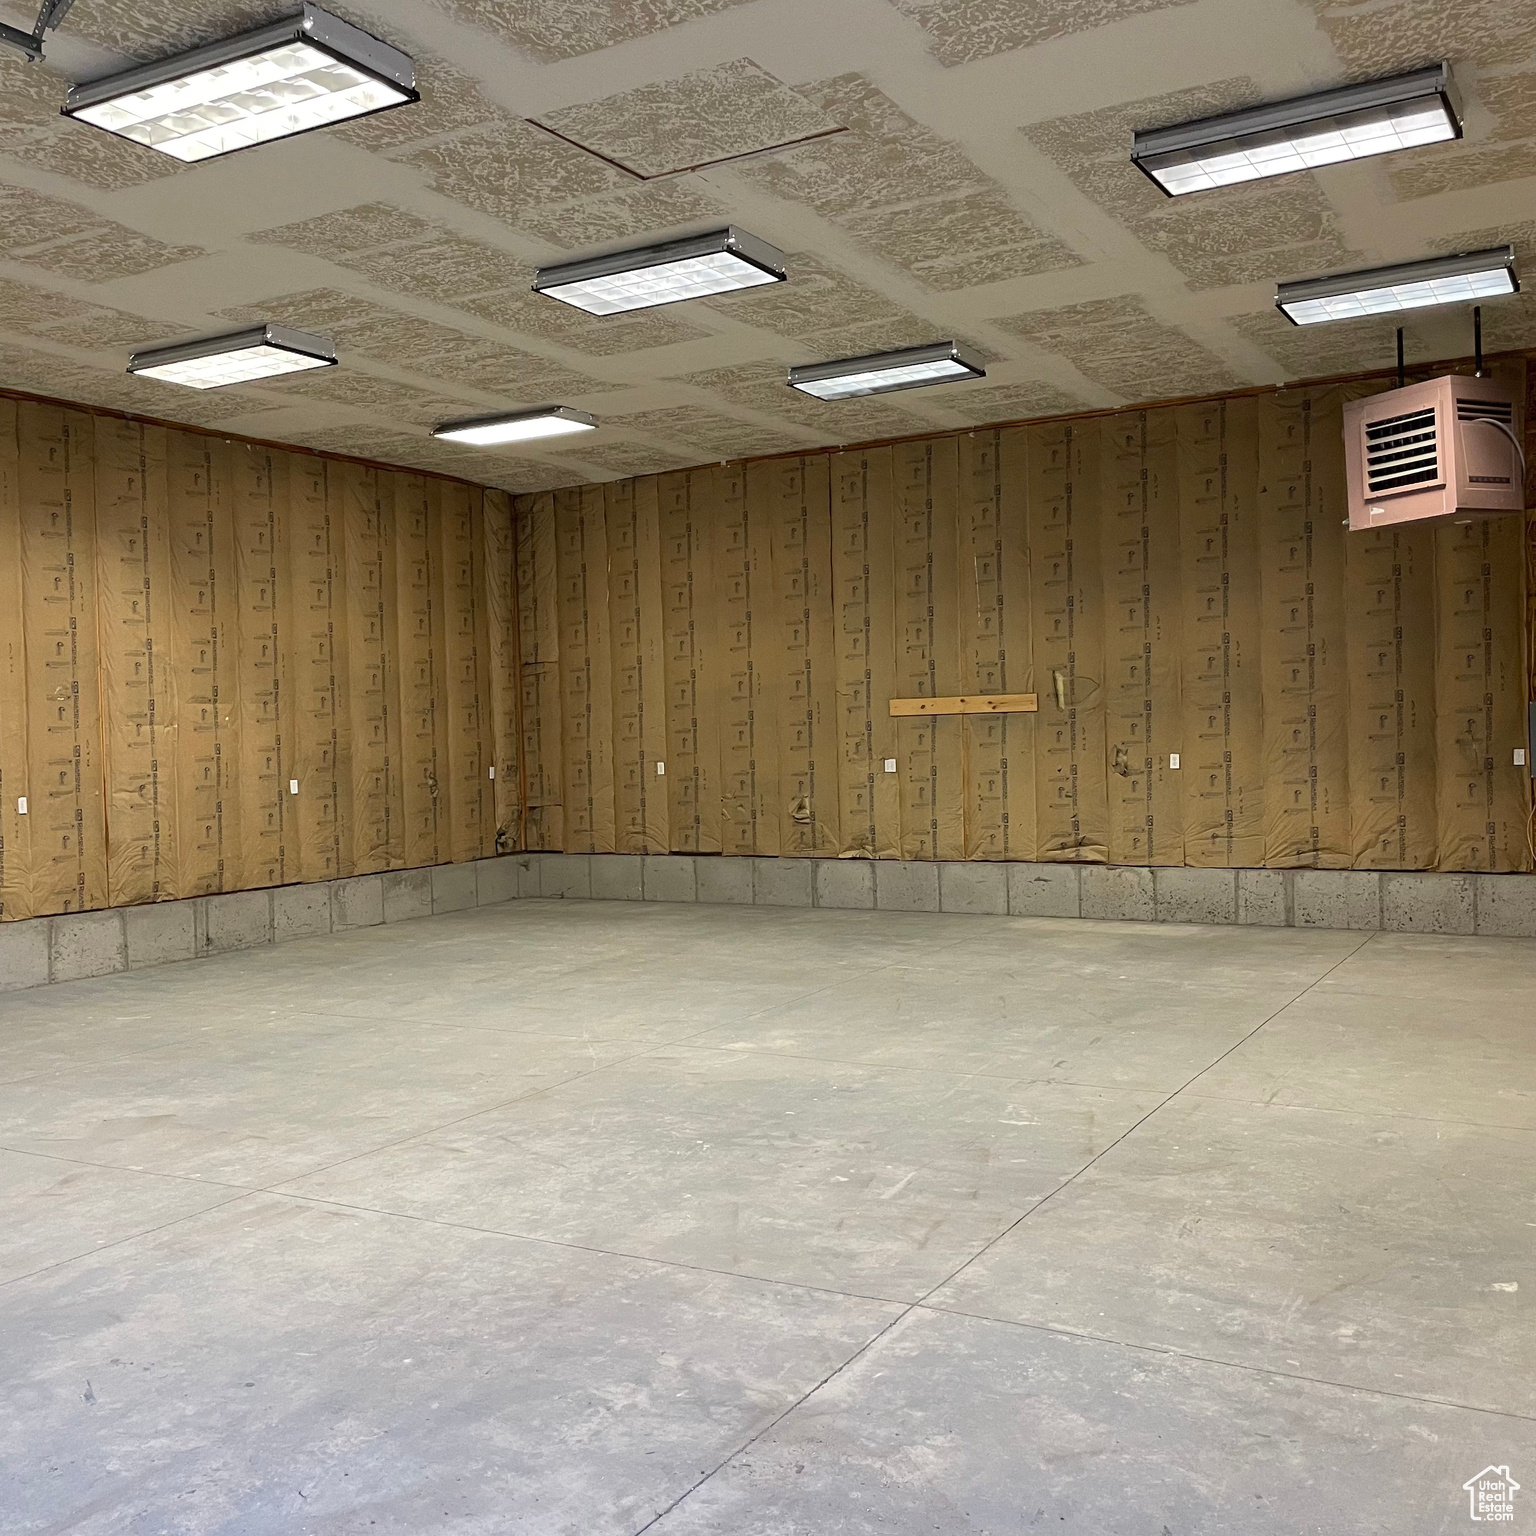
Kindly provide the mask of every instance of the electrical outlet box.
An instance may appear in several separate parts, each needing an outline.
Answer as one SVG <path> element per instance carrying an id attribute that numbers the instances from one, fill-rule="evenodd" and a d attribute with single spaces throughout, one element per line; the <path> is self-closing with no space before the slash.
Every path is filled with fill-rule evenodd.
<path id="1" fill-rule="evenodd" d="M 657 776 L 665 776 L 665 763 L 659 760 L 656 765 L 656 770 Z"/>
<path id="2" fill-rule="evenodd" d="M 299 792 L 299 781 L 296 779 L 290 779 L 290 794 L 296 796 Z"/>
<path id="3" fill-rule="evenodd" d="M 1169 756 L 1169 769 L 1174 770 L 1180 769 L 1181 764 L 1181 758 L 1179 753 L 1171 753 Z"/>
<path id="4" fill-rule="evenodd" d="M 489 766 L 489 778 L 494 781 L 495 778 L 496 771 L 494 765 Z"/>
<path id="5" fill-rule="evenodd" d="M 1514 751 L 1514 766 L 1526 766 L 1527 760 L 1527 753 L 1525 748 L 1516 748 Z"/>
<path id="6" fill-rule="evenodd" d="M 26 797 L 18 797 L 17 808 L 18 814 L 24 816 L 28 814 L 28 801 Z"/>
<path id="7" fill-rule="evenodd" d="M 888 758 L 884 760 L 884 771 L 889 774 L 894 774 L 897 770 L 897 760 Z"/>

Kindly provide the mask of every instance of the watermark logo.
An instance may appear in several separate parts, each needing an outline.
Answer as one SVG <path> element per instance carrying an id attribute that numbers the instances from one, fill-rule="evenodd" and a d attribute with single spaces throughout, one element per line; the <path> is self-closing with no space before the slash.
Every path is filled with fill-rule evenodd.
<path id="1" fill-rule="evenodd" d="M 1508 1523 L 1514 1520 L 1514 1495 L 1521 1487 L 1510 1475 L 1508 1466 L 1490 1466 L 1462 1485 L 1469 1496 L 1471 1520 Z"/>

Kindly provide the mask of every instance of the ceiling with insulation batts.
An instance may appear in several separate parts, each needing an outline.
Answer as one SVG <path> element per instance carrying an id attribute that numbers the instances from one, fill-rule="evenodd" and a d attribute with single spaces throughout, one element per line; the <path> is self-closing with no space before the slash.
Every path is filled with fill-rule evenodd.
<path id="1" fill-rule="evenodd" d="M 294 9 L 257 0 L 76 0 L 42 65 L 0 61 L 0 383 L 16 388 L 530 490 L 734 458 L 1387 366 L 1394 332 L 1386 319 L 1294 330 L 1273 311 L 1273 283 L 1513 240 L 1536 293 L 1536 6 L 1500 0 L 537 0 L 349 0 L 332 8 L 415 56 L 422 103 L 190 168 L 57 115 L 66 85 L 227 35 Z M 1131 131 L 1424 65 L 1451 59 L 1465 102 L 1465 140 L 1170 201 L 1128 163 Z M 787 252 L 788 284 L 597 320 L 528 290 L 541 262 L 736 223 Z M 343 367 L 203 394 L 123 374 L 130 349 L 263 319 L 334 336 Z M 985 381 L 823 405 L 786 389 L 786 366 L 955 337 L 987 360 Z M 596 434 L 497 452 L 443 444 L 428 435 L 439 421 L 552 402 L 599 416 Z M 1469 352 L 1465 310 L 1408 316 L 1410 359 Z M 1536 299 L 1528 294 L 1487 304 L 1487 346 L 1536 345 Z M 30 28 L 36 10 L 0 0 L 0 18 Z"/>

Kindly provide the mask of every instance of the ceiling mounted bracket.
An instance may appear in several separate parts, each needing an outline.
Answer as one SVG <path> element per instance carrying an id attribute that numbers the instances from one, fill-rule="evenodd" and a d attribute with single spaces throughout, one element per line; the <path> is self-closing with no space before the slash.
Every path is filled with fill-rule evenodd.
<path id="1" fill-rule="evenodd" d="M 44 34 L 60 25 L 74 0 L 44 0 L 35 27 L 30 34 L 0 22 L 0 43 L 13 47 L 25 55 L 29 62 L 39 62 L 44 56 Z"/>

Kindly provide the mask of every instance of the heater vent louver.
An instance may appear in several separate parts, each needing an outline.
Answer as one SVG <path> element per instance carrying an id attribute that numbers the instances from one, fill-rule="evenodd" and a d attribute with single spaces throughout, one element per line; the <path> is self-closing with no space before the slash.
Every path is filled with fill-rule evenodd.
<path id="1" fill-rule="evenodd" d="M 1514 407 L 1512 402 L 1506 402 L 1487 400 L 1475 400 L 1458 398 L 1456 402 L 1458 420 L 1485 419 L 1499 421 L 1511 427 L 1514 422 Z"/>
<path id="2" fill-rule="evenodd" d="M 1366 434 L 1367 494 L 1376 495 L 1404 487 L 1433 483 L 1441 479 L 1435 409 L 1431 407 L 1378 421 L 1368 428 Z"/>

